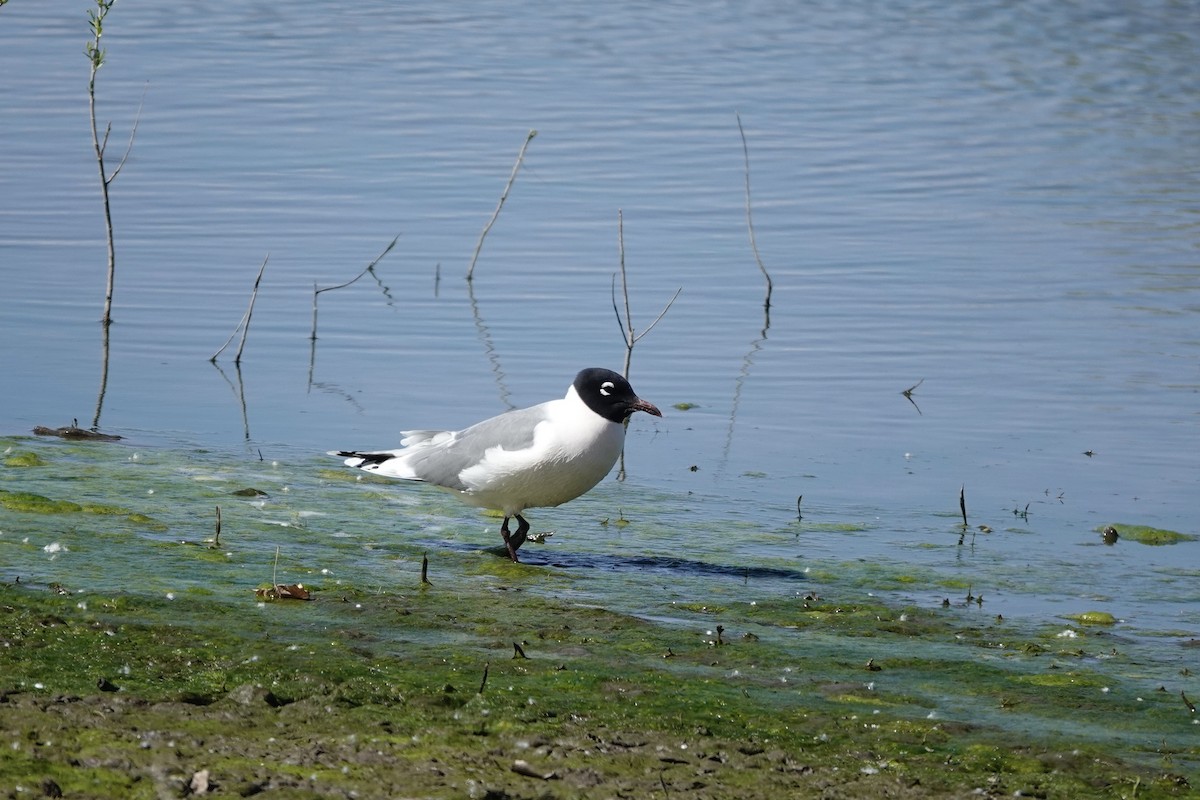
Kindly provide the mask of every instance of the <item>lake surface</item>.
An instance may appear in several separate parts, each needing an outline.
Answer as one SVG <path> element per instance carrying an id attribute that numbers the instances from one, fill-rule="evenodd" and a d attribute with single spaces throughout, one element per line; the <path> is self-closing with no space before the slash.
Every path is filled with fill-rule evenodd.
<path id="1" fill-rule="evenodd" d="M 1200 636 L 1200 544 L 1103 546 L 1097 529 L 1112 521 L 1200 534 L 1200 71 L 1200 6 L 1155 1 L 1133 7 L 1064 3 L 615 3 L 599 8 L 557 3 L 358 3 L 350 7 L 259 3 L 116 4 L 107 21 L 97 91 L 100 126 L 111 120 L 110 168 L 119 160 L 141 107 L 133 151 L 111 190 L 118 270 L 106 389 L 100 406 L 105 235 L 87 114 L 86 3 L 7 4 L 0 12 L 0 435 L 95 419 L 135 453 L 205 451 L 219 462 L 278 461 L 312 474 L 327 449 L 395 446 L 402 428 L 459 427 L 504 409 L 560 396 L 580 366 L 621 366 L 625 350 L 612 305 L 620 212 L 634 326 L 645 329 L 679 288 L 679 299 L 633 351 L 631 382 L 667 416 L 634 419 L 627 447 L 627 478 L 563 508 L 531 513 L 535 528 L 560 532 L 529 559 L 600 571 L 617 552 L 653 566 L 670 555 L 733 568 L 756 565 L 852 576 L 837 592 L 878 591 L 933 605 L 958 581 L 987 596 L 986 613 L 1035 619 L 1106 610 L 1138 632 Z M 269 255 L 240 369 L 231 363 L 237 340 L 214 366 L 208 361 L 239 323 L 260 265 Z M 470 527 L 457 546 L 494 546 L 474 509 L 438 504 L 441 525 Z M 472 255 L 531 129 L 537 132 L 467 284 Z M 321 295 L 318 340 L 311 345 L 313 289 L 350 281 L 399 234 L 397 245 L 362 281 Z M 755 242 L 774 285 L 769 298 L 748 237 L 745 163 L 737 116 L 745 130 Z M 873 586 L 855 564 L 942 580 Z M 606 603 L 636 607 L 647 585 L 614 583 L 599 592 Z M 379 528 L 399 536 L 419 524 L 380 505 Z M 627 514 L 635 525 L 597 536 L 594 520 Z M 957 500 L 963 487 L 971 528 L 964 538 Z"/>

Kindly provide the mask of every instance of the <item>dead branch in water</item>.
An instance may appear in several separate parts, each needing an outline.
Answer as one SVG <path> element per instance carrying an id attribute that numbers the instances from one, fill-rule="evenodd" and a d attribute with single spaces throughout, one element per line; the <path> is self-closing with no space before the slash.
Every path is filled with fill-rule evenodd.
<path id="1" fill-rule="evenodd" d="M 626 349 L 623 373 L 627 380 L 630 373 L 632 353 L 636 343 L 653 329 L 669 310 L 681 292 L 682 286 L 675 293 L 655 319 L 642 332 L 636 332 L 632 323 L 623 236 L 623 212 L 618 209 L 618 230 L 619 262 L 625 313 L 623 318 L 618 306 L 615 292 L 616 274 L 612 277 L 612 301 L 614 310 Z"/>
<path id="2" fill-rule="evenodd" d="M 229 345 L 240 329 L 242 335 L 238 350 L 235 356 L 234 363 L 239 366 L 244 349 L 251 319 L 260 283 L 269 259 L 269 254 L 261 265 L 253 287 L 248 308 L 244 316 L 226 342 L 209 360 L 215 364 L 217 358 Z"/>
<path id="3" fill-rule="evenodd" d="M 115 249 L 109 189 L 126 163 L 134 143 L 142 109 L 140 105 L 132 127 L 127 147 L 115 169 L 109 174 L 105 164 L 105 155 L 112 124 L 108 122 L 102 139 L 97 128 L 95 90 L 97 73 L 105 60 L 105 52 L 100 46 L 104 21 L 116 0 L 96 0 L 96 9 L 88 11 L 89 23 L 93 36 L 93 40 L 85 44 L 84 51 L 90 62 L 90 73 L 88 86 L 89 112 L 93 147 L 100 175 L 107 239 L 107 273 L 104 311 L 101 323 L 106 327 L 112 324 L 111 310 L 115 279 Z"/>
<path id="4" fill-rule="evenodd" d="M 743 148 L 744 162 L 746 209 L 746 217 L 750 243 L 757 264 L 766 281 L 766 296 L 764 302 L 764 312 L 767 321 L 764 327 L 764 339 L 765 337 L 765 330 L 769 325 L 769 313 L 773 284 L 772 280 L 762 260 L 757 247 L 755 231 L 752 218 L 750 180 L 750 168 L 747 142 L 739 113 L 736 117 Z"/>
<path id="5" fill-rule="evenodd" d="M 317 337 L 318 296 L 322 293 L 345 288 L 355 283 L 368 273 L 374 274 L 374 267 L 396 246 L 400 233 L 396 236 L 382 252 L 359 273 L 351 279 L 341 284 L 320 288 L 314 283 L 312 307 L 312 327 L 310 339 L 315 341 Z M 388 290 L 381 283 L 385 296 L 388 296 Z"/>
<path id="6" fill-rule="evenodd" d="M 483 229 L 475 249 L 465 279 L 470 283 L 473 279 L 473 272 L 486 236 L 496 221 L 512 187 L 523 160 L 528 145 L 537 134 L 536 130 L 531 129 L 528 133 L 526 139 L 521 148 L 508 180 L 497 205 L 491 217 Z"/>

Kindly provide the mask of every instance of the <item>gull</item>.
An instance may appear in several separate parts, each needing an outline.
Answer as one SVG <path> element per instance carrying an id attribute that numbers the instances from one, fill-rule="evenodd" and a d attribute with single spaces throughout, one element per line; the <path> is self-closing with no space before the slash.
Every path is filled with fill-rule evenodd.
<path id="1" fill-rule="evenodd" d="M 330 451 L 347 465 L 386 477 L 429 483 L 457 494 L 465 503 L 503 513 L 501 532 L 510 559 L 518 561 L 517 551 L 526 540 L 530 525 L 522 515 L 527 508 L 559 506 L 586 493 L 609 473 L 623 449 L 627 420 L 636 410 L 661 417 L 660 409 L 639 397 L 621 374 L 604 368 L 587 368 L 579 372 L 563 398 L 500 414 L 459 431 L 433 430 L 403 430 L 400 449 L 372 451 Z M 519 525 L 514 533 L 509 530 L 509 520 L 514 517 Z"/>

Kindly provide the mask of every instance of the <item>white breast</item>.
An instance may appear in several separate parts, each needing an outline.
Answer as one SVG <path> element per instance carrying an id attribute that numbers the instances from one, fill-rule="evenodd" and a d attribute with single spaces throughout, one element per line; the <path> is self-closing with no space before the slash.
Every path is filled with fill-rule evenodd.
<path id="1" fill-rule="evenodd" d="M 587 408 L 572 388 L 564 399 L 548 404 L 548 418 L 537 426 L 532 446 L 520 450 L 489 449 L 480 463 L 463 471 L 459 477 L 468 488 L 462 498 L 475 505 L 498 510 L 510 515 L 531 507 L 557 506 L 579 496 L 592 488 L 609 473 L 620 453 L 624 440 L 625 429 L 623 425 L 606 420 Z"/>

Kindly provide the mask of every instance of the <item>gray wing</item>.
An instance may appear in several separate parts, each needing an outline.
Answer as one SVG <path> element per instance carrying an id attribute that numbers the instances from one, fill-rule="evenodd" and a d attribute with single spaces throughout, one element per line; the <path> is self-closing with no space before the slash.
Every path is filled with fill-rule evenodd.
<path id="1" fill-rule="evenodd" d="M 447 441 L 426 444 L 418 438 L 403 455 L 404 461 L 418 479 L 460 491 L 467 488 L 458 477 L 463 471 L 481 462 L 490 448 L 499 447 L 509 451 L 525 449 L 532 446 L 537 426 L 548 418 L 547 403 L 531 407 L 510 411 L 478 423 L 457 433 Z"/>

